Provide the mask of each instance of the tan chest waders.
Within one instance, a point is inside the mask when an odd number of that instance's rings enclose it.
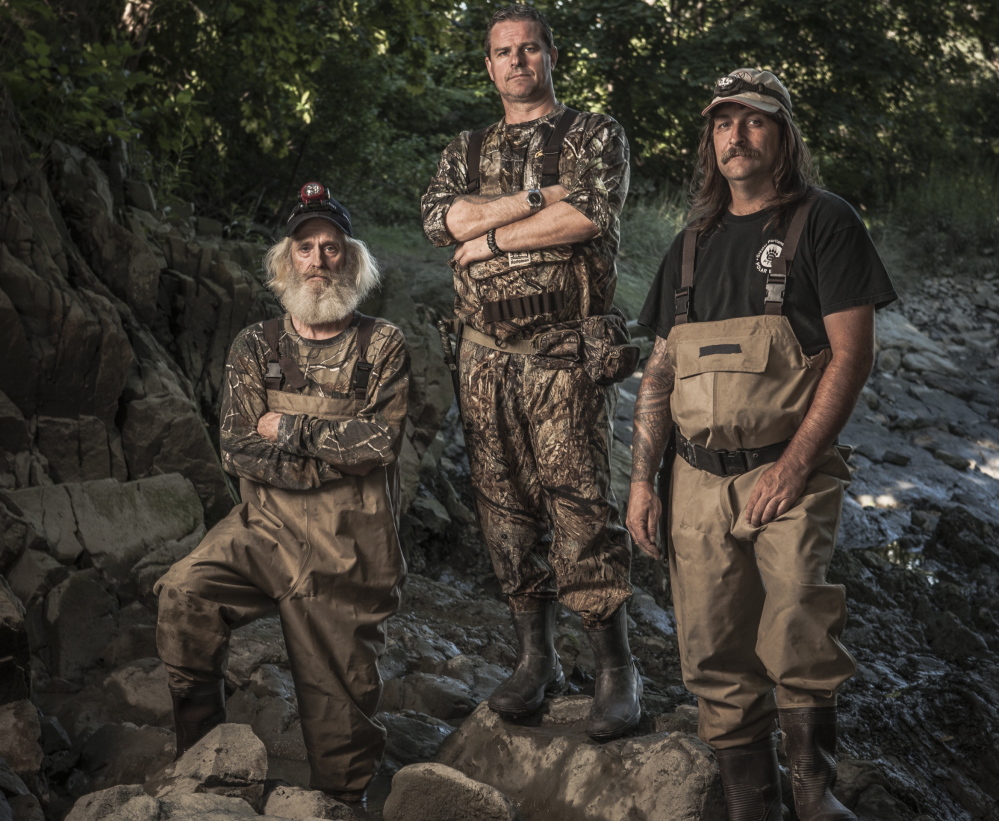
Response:
[[[831,353],[805,356],[782,310],[785,288],[814,193],[798,207],[767,280],[764,315],[696,323],[692,313],[697,233],[688,232],[684,239],[681,288],[676,291],[674,326],[667,339],[667,353],[676,376],[670,407],[676,427],[676,458],[672,474],[669,559],[685,685],[699,698],[699,734],[704,741],[721,750],[767,739],[775,726],[776,707],[833,704],[837,687],[854,673],[855,663],[838,639],[846,617],[844,588],[825,583],[849,473],[838,451],[830,450],[810,476],[802,495],[788,513],[757,529],[746,522],[744,510],[758,478],[779,458],[805,416]]]
[[[348,475],[312,490],[290,491],[241,478],[242,503],[210,531],[195,551],[172,567],[156,586],[159,597],[158,647],[172,680],[209,681],[224,675],[231,631],[275,610],[279,613],[294,680],[313,788],[343,791],[363,790],[377,769],[384,748],[385,730],[374,718],[382,687],[376,661],[385,648],[384,620],[398,608],[405,567],[398,537],[398,471],[395,463],[360,476]],[[326,398],[297,392],[308,384],[292,358],[280,356],[274,343],[268,382],[267,398],[269,410],[335,421],[354,419],[365,403],[367,354],[360,342],[353,394],[350,398]]]

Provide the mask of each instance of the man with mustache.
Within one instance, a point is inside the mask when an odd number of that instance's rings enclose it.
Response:
[[[386,733],[374,717],[382,688],[376,659],[385,649],[384,620],[398,608],[405,567],[398,537],[399,489],[397,465],[407,408],[410,361],[402,332],[387,321],[359,314],[356,308],[379,281],[377,266],[363,243],[353,238],[349,212],[320,183],[307,183],[288,222],[285,236],[264,257],[270,286],[288,312],[283,318],[255,324],[241,332],[233,343],[226,365],[220,439],[223,467],[239,478],[242,503],[212,529],[197,548],[159,580],[158,648],[168,674],[174,709],[178,758],[226,717],[224,675],[231,631],[275,610],[281,618],[311,771],[311,786],[344,801],[359,801],[381,759]]]
[[[480,527],[513,617],[519,655],[513,675],[490,696],[489,707],[508,719],[526,715],[541,707],[545,694],[563,690],[566,679],[554,647],[554,623],[560,602],[580,615],[595,654],[596,679],[587,732],[599,740],[617,737],[638,724],[641,683],[628,648],[626,602],[630,597],[631,546],[609,483],[613,380],[627,377],[634,368],[620,367],[604,379],[599,357],[590,355],[597,337],[627,342],[622,321],[612,314],[620,215],[629,183],[629,150],[622,127],[608,116],[570,110],[556,100],[551,73],[558,56],[547,20],[532,7],[517,5],[498,10],[491,19],[485,40],[485,65],[503,103],[504,119],[483,130],[462,133],[446,147],[422,203],[425,233],[436,246],[454,245],[455,312],[459,323],[458,390]]]
[[[793,120],[789,92],[771,71],[739,69],[718,81],[705,115],[688,223],[666,254],[639,319],[657,334],[635,407],[632,480],[627,523],[638,546],[658,558],[657,528],[663,513],[683,675],[687,688],[699,698],[699,736],[716,750],[730,821],[780,821],[782,801],[774,732],[779,719],[798,816],[803,821],[844,821],[857,818],[834,797],[837,689],[855,672],[855,662],[839,640],[846,616],[844,587],[826,583],[849,472],[836,439],[851,413],[873,364],[874,311],[897,297],[862,221],[844,200],[814,187],[812,159]],[[666,447],[674,443],[678,457],[664,480],[662,504],[653,485]]]

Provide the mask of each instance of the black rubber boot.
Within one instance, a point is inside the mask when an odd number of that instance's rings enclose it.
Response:
[[[173,704],[174,720],[176,736],[176,750],[175,761],[180,759],[193,745],[226,719],[224,681],[220,679],[216,682],[196,682],[181,688],[169,687]]]
[[[565,676],[554,646],[554,624],[559,605],[557,601],[548,600],[541,610],[511,613],[519,645],[519,656],[513,674],[495,690],[488,700],[488,707],[505,718],[521,718],[541,708],[546,693],[560,693],[565,691]]]
[[[587,734],[593,739],[603,741],[616,738],[626,733],[637,725],[641,716],[640,696],[643,686],[632,657],[628,640],[626,608],[623,604],[609,620],[597,628],[585,629],[594,653],[595,663],[595,692],[588,719]]]
[[[835,707],[780,708],[779,717],[791,778],[795,808],[800,821],[857,821],[857,817],[834,797],[831,791],[836,779],[835,749],[837,736]]]
[[[752,744],[714,751],[719,766],[728,814],[728,821],[782,821],[782,802],[780,776],[775,739],[769,738]]]

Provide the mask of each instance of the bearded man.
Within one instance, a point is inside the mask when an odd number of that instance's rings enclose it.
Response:
[[[159,580],[158,649],[169,675],[177,739],[177,758],[225,718],[224,674],[231,631],[276,610],[284,633],[311,771],[311,786],[342,800],[359,802],[380,761],[387,733],[374,718],[382,688],[376,660],[385,648],[384,620],[398,609],[405,566],[398,537],[399,489],[397,466],[407,408],[410,359],[401,330],[386,321],[358,314],[356,308],[379,281],[377,268],[365,245],[353,238],[349,212],[319,183],[308,183],[287,224],[286,237],[265,255],[269,284],[289,313],[242,330],[234,342],[227,361],[221,417],[221,449],[224,468],[239,478],[242,503],[211,530],[197,548]]]

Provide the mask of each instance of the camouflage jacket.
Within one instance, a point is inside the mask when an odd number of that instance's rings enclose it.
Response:
[[[343,472],[357,474],[394,461],[400,452],[407,408],[410,368],[409,355],[402,332],[388,321],[377,319],[368,348],[367,359],[373,363],[366,400],[357,417],[343,421],[331,421],[305,415],[283,414],[275,444],[256,432],[258,419],[269,410],[264,380],[269,352],[261,322],[244,329],[233,342],[226,365],[223,392],[220,441],[223,467],[231,474],[286,489],[309,489],[342,477]],[[286,315],[279,343],[280,354],[293,357],[308,381],[302,395],[352,401],[352,377],[356,360],[356,323],[333,339],[314,341],[298,336]]]
[[[565,200],[595,224],[600,232],[590,240],[571,246],[558,246],[532,253],[532,264],[510,270],[504,256],[460,270],[452,263],[456,293],[455,308],[457,316],[482,332],[506,336],[541,324],[609,313],[616,285],[615,259],[620,239],[620,215],[629,187],[629,148],[622,126],[606,115],[580,112],[564,140],[559,163],[559,181],[569,192]],[[548,115],[527,123],[511,125],[502,120],[488,128],[481,151],[479,195],[504,194],[542,186],[542,150],[565,106],[559,104]],[[454,199],[467,193],[467,153],[470,131],[462,132],[444,149],[436,174],[422,200],[422,214],[425,233],[436,247],[455,243],[444,223]],[[563,311],[511,321],[504,327],[491,326],[480,316],[483,303],[533,294],[544,290],[563,290],[567,297]]]

